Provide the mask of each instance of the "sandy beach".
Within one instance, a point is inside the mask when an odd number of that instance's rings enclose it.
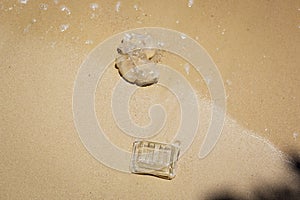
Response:
[[[1,79],[0,92],[0,199],[204,199],[210,194],[218,191],[231,190],[251,199],[256,188],[266,184],[293,185],[296,177],[286,168],[289,153],[294,152],[300,155],[300,36],[300,1],[293,0],[281,1],[260,1],[256,0],[234,1],[189,1],[185,0],[145,1],[124,0],[118,1],[37,1],[29,0],[9,1],[1,0],[0,5],[0,75]],[[199,125],[196,136],[191,146],[178,161],[177,176],[172,180],[166,180],[150,176],[144,176],[121,172],[107,167],[94,158],[86,149],[80,139],[74,121],[72,102],[75,81],[81,65],[87,58],[90,52],[102,42],[117,33],[141,27],[160,27],[178,31],[192,38],[204,48],[217,66],[224,83],[226,95],[226,117],[221,137],[212,152],[202,160],[197,157],[210,123],[212,106],[207,84],[192,65],[188,69],[184,67],[186,62],[174,55],[167,54],[161,59],[183,76],[192,87],[197,97],[199,113]],[[149,123],[148,109],[155,104],[162,104],[167,117],[164,126],[152,140],[169,142],[180,125],[180,108],[177,99],[168,89],[155,84],[148,87],[141,87],[133,95],[129,105],[131,118],[136,124],[145,125]],[[112,63],[105,71],[98,83],[95,95],[95,110],[99,124],[111,142],[124,150],[131,151],[133,138],[123,133],[115,123],[111,105],[112,91],[118,81],[123,81]]]

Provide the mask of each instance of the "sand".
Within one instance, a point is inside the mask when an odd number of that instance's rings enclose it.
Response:
[[[16,1],[0,1],[0,58],[1,62],[0,109],[1,116],[0,127],[0,199],[178,199],[202,199],[211,192],[230,189],[251,197],[253,189],[263,183],[293,184],[293,175],[287,172],[285,165],[289,151],[300,152],[300,118],[299,65],[300,43],[299,30],[300,1],[294,1],[178,1],[104,1],[83,1],[77,2],[57,1],[28,1],[25,5]],[[170,181],[148,176],[139,176],[121,172],[106,167],[91,156],[80,141],[73,119],[72,100],[74,83],[80,66],[91,50],[104,40],[114,34],[130,29],[149,26],[164,27],[182,32],[198,41],[207,51],[215,62],[225,83],[227,98],[227,109],[225,125],[220,139],[213,151],[205,158],[200,160],[197,156],[209,124],[211,106],[208,92],[204,81],[191,65],[187,73],[186,63],[171,56],[164,60],[179,71],[190,83],[196,91],[200,113],[199,130],[191,147],[179,160],[176,178]],[[175,97],[167,90],[156,85],[152,87],[139,89],[132,98],[130,109],[132,120],[143,126],[149,122],[148,109],[154,103],[161,103],[170,117],[166,119],[165,126],[154,140],[169,141],[178,128],[180,121],[180,111]],[[120,78],[112,65],[99,82],[95,96],[95,106],[97,117],[107,136],[113,143],[129,151],[132,139],[122,133],[115,124],[110,106],[111,90]]]

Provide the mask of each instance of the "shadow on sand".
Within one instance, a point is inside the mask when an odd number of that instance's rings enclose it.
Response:
[[[285,185],[279,185],[275,183],[271,183],[259,186],[251,191],[252,195],[252,200],[300,200],[300,155],[293,154],[291,157],[290,162],[288,162],[288,166],[287,170],[290,170],[297,176],[296,179],[295,185],[291,186]],[[250,198],[246,198],[244,194],[241,194],[235,193],[229,190],[225,190],[213,193],[212,193],[208,196],[207,200],[245,200]]]

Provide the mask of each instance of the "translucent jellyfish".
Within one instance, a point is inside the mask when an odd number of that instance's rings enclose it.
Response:
[[[115,62],[115,66],[118,70],[121,77],[128,82],[140,86],[148,86],[157,83],[159,78],[159,71],[156,65],[160,60],[161,56],[161,52],[158,49],[156,44],[151,36],[146,34],[138,34],[132,33],[130,34],[126,34],[117,49],[118,55]]]

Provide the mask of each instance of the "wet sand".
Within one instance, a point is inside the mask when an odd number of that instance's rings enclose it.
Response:
[[[203,199],[209,192],[229,188],[251,195],[252,188],[264,182],[289,184],[293,184],[293,175],[287,172],[285,166],[286,154],[292,150],[300,152],[300,116],[299,47],[300,41],[299,30],[300,1],[220,1],[208,2],[194,1],[192,6],[188,8],[188,1],[137,1],[121,1],[120,7],[116,8],[117,1],[97,1],[99,7],[94,12],[90,5],[91,1],[71,2],[61,1],[57,4],[52,1],[29,1],[25,5],[14,1],[0,1],[0,58],[1,62],[0,111],[2,118],[0,125],[0,178],[0,199],[31,199],[35,198],[50,199],[178,199]],[[191,84],[197,92],[200,112],[200,124],[197,136],[191,148],[178,163],[177,177],[171,181],[162,180],[154,177],[133,175],[119,172],[106,167],[93,158],[86,150],[80,141],[73,122],[72,103],[73,88],[78,70],[90,51],[109,36],[130,29],[149,26],[158,26],[181,31],[198,41],[209,53],[218,67],[223,78],[227,95],[227,117],[222,135],[214,150],[207,158],[200,160],[197,156],[208,126],[210,117],[209,94],[202,78],[191,68],[189,74],[186,73],[181,62],[169,61]],[[161,140],[169,140],[178,127],[179,120],[179,110],[177,101],[167,90],[154,86],[137,91],[131,103],[131,111],[134,122],[145,125],[150,119],[145,114],[152,103],[161,103],[172,118],[168,118],[162,133],[154,139]],[[107,70],[98,86],[95,99],[97,116],[111,141],[125,149],[130,150],[127,144],[132,141],[115,126],[110,109],[111,88],[120,78],[113,66]],[[47,11],[40,8],[40,3],[48,3]],[[70,14],[65,10],[61,11],[63,4],[70,10]]]

